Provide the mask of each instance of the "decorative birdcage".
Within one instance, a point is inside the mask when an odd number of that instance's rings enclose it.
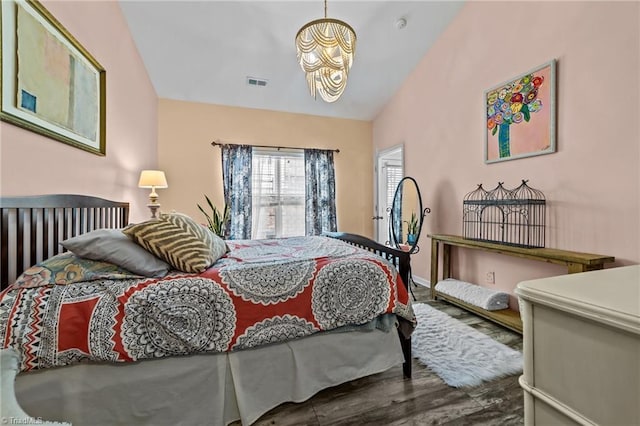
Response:
[[[477,189],[465,195],[463,202],[463,234],[464,238],[528,248],[540,248],[545,246],[545,217],[546,201],[542,192],[527,185],[528,180],[522,180],[522,184],[516,188],[512,189],[504,188],[503,182],[499,182],[497,187],[487,192],[480,183]]]

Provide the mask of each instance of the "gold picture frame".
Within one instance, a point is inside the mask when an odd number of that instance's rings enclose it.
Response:
[[[106,155],[106,71],[80,43],[36,0],[2,0],[0,10],[2,29],[0,33],[0,91],[1,97],[0,120],[10,123],[98,155]]]

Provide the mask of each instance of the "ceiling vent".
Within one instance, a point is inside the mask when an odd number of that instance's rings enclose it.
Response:
[[[264,87],[267,85],[267,80],[253,77],[247,77],[247,84],[251,86]]]

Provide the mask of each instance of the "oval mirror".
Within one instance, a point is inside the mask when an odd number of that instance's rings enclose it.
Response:
[[[404,177],[399,183],[396,189],[391,207],[390,216],[390,243],[397,248],[410,253],[415,253],[419,250],[418,241],[422,226],[425,213],[429,212],[428,208],[423,209],[421,196],[419,188],[414,178],[410,177]]]

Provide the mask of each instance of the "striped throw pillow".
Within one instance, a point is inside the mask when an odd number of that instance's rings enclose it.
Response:
[[[208,229],[192,220],[189,216],[177,213],[162,214],[159,219],[152,220],[138,224],[131,225],[123,229],[124,233],[152,254],[164,260],[178,270],[189,273],[201,273],[214,263],[227,252],[227,247],[224,241]]]

